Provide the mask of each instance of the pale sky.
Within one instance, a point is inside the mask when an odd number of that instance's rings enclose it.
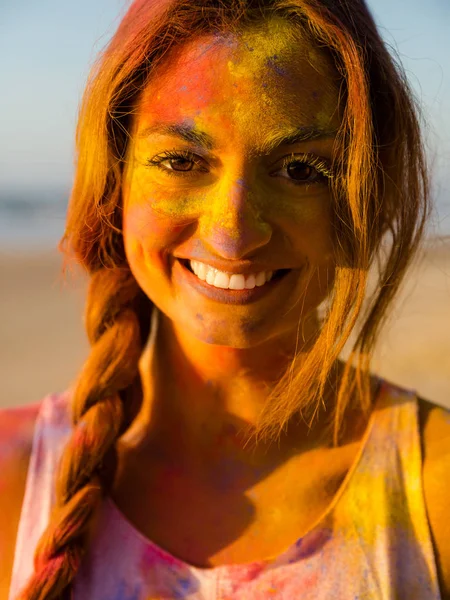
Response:
[[[115,30],[126,3],[122,0],[38,0],[0,0],[0,193],[11,189],[33,191],[70,186],[73,170],[72,165],[76,114],[90,64]],[[435,166],[433,181],[440,207],[439,216],[446,221],[446,229],[450,229],[450,0],[368,0],[369,5],[385,39],[398,54],[417,93],[430,126],[428,135],[430,150]]]

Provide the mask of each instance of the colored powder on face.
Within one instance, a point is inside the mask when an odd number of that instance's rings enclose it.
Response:
[[[305,127],[315,124],[328,125],[335,111],[337,94],[328,93],[329,78],[321,72],[322,58],[307,39],[299,39],[298,31],[283,18],[273,17],[259,27],[246,30],[238,35],[208,36],[206,41],[192,40],[180,48],[170,67],[157,74],[143,96],[140,113],[143,122],[159,121],[180,122],[185,126],[208,132],[225,146],[215,154],[230,167],[212,186],[210,182],[194,186],[188,178],[171,178],[155,168],[148,168],[143,164],[145,143],[138,162],[130,168],[131,180],[125,183],[133,199],[133,207],[128,212],[128,231],[141,232],[139,238],[164,236],[164,229],[182,228],[191,221],[199,220],[199,238],[211,236],[230,254],[235,253],[238,240],[243,247],[250,242],[244,235],[254,235],[270,237],[268,218],[273,210],[295,221],[312,223],[328,217],[324,199],[310,198],[305,194],[300,197],[287,189],[260,194],[251,188],[241,169],[242,155],[274,132],[286,131],[305,123]],[[237,204],[245,205],[247,213],[238,213]],[[252,229],[239,220],[244,218],[253,222]],[[171,147],[166,142],[160,150],[166,150]],[[323,87],[321,102],[317,89]]]
[[[273,69],[274,72],[278,75],[282,76],[286,76],[288,75],[288,71],[277,63],[278,55],[275,55],[266,59],[266,64],[269,69]]]
[[[239,40],[245,49],[251,53],[245,52],[248,61],[250,61],[248,65],[250,72],[255,72],[259,70],[262,64],[267,66],[276,73],[284,76],[286,73],[282,67],[283,61],[288,57],[293,55],[293,46],[299,59],[298,30],[294,29],[284,18],[278,16],[274,16],[266,20],[260,26],[245,30],[240,34]],[[232,73],[238,77],[240,73],[240,68],[239,64],[234,64]],[[246,75],[248,72],[244,66],[244,70],[242,74]]]
[[[272,127],[280,127],[287,117],[297,110],[299,122],[304,111],[306,121],[310,121],[311,107],[315,106],[320,96],[323,100],[309,125],[315,123],[326,128],[335,112],[337,100],[336,81],[338,77],[324,55],[294,28],[282,18],[272,18],[265,23],[263,28],[246,31],[242,34],[241,44],[228,62],[228,72],[238,84],[243,96],[251,86],[259,88],[258,100],[250,117],[244,106],[236,107],[233,118],[242,122],[246,130],[253,131],[266,122]],[[320,95],[316,89],[311,89],[311,84],[317,85],[317,78],[324,89]],[[247,50],[250,46],[253,50],[250,54]]]

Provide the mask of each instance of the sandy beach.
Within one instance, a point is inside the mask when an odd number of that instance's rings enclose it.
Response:
[[[61,273],[62,257],[54,250],[27,253],[0,251],[1,292],[0,297],[0,373],[2,382],[1,407],[37,402],[49,393],[63,391],[73,382],[89,350],[83,326],[84,305],[87,279],[81,274],[63,279]],[[381,336],[373,365],[374,371],[405,387],[415,389],[424,397],[436,403],[450,407],[450,236],[427,243],[422,260],[412,268],[389,320]]]

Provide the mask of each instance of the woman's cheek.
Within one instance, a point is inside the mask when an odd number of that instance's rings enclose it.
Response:
[[[164,222],[168,218],[175,224],[181,225],[182,223],[194,218],[205,208],[205,194],[199,189],[193,190],[190,181],[182,181],[181,177],[175,181],[168,175],[158,172],[155,167],[142,167],[136,169],[132,176],[132,180],[127,190],[125,185],[128,201],[134,205],[137,204],[142,206],[150,212],[154,218]]]
[[[329,191],[325,190],[302,195],[295,198],[290,198],[279,207],[279,214],[283,215],[284,228],[295,244],[300,246],[303,254],[307,255],[312,263],[316,264],[328,261],[333,252],[333,238],[331,220],[331,200]]]
[[[302,198],[293,205],[294,209],[294,217],[298,223],[321,228],[327,223],[328,223],[330,218],[329,198],[327,193],[316,195],[312,195],[306,198]]]

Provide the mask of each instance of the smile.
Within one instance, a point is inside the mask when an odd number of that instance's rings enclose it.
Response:
[[[244,287],[240,289],[231,289],[228,287],[230,280],[234,277],[240,277],[244,280],[243,275],[233,276],[226,281],[218,279],[219,286],[215,285],[216,281],[209,283],[207,279],[203,280],[194,273],[189,261],[176,259],[174,266],[174,273],[177,278],[179,277],[182,284],[194,289],[203,296],[213,300],[229,304],[246,305],[272,295],[275,290],[291,279],[290,275],[296,271],[293,269],[284,269],[273,272],[270,278],[266,278],[264,273],[259,279],[259,285],[255,278],[259,275],[254,276],[255,284],[251,287]]]

